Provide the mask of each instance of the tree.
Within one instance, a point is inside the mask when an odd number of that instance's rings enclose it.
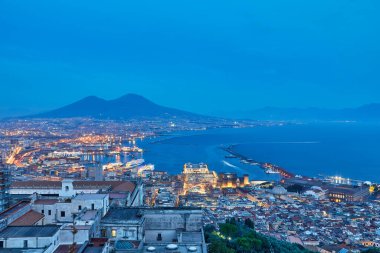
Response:
[[[214,225],[209,225],[211,224],[207,225],[204,228],[205,240],[208,241],[211,235],[216,229]]]
[[[245,226],[246,226],[251,229],[254,229],[254,222],[249,218],[247,218],[244,222]]]
[[[219,232],[212,227],[214,226],[207,226],[204,228],[206,241],[208,244],[209,253],[262,253],[272,252],[291,253],[312,253],[300,245],[277,240],[274,238],[255,232],[254,229],[249,227],[253,224],[253,220],[238,221],[231,219],[222,224],[219,224]],[[370,251],[367,253],[380,253],[380,251]]]
[[[301,193],[304,189],[305,188],[301,185],[297,184],[292,184],[294,185],[291,185],[286,188],[288,192],[290,192]]]
[[[378,248],[371,248],[369,249],[361,252],[364,253],[380,253],[380,249]]]
[[[236,251],[227,247],[226,243],[221,240],[217,239],[212,239],[212,240],[209,246],[208,247],[208,252],[211,253],[235,253]]]
[[[78,231],[74,225],[72,227],[71,233],[72,231],[73,238],[73,242],[71,246],[70,245],[69,253],[73,253],[76,252],[76,247],[75,236],[78,232]]]
[[[226,222],[227,223],[229,223],[235,225],[237,224],[237,222],[235,218],[229,218],[231,219],[227,219]]]
[[[238,232],[238,228],[237,225],[232,224],[228,223],[225,223],[220,225],[220,231],[224,236],[233,238],[234,237],[236,236]]]

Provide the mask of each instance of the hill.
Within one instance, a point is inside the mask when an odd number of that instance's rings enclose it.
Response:
[[[184,111],[158,105],[147,99],[139,95],[133,94],[128,94],[113,100],[107,100],[94,96],[87,97],[73,103],[54,110],[38,114],[27,116],[24,118],[64,118],[89,117],[99,119],[130,119],[153,118],[168,118],[195,119],[206,118],[208,117]]]

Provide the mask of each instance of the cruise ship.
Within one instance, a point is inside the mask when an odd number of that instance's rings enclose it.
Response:
[[[141,165],[146,161],[143,159],[135,159],[137,160],[132,160],[126,163],[125,166],[127,168],[133,168]]]
[[[136,146],[132,146],[134,147],[123,147],[120,149],[124,152],[137,152],[142,153],[143,151],[144,150]]]

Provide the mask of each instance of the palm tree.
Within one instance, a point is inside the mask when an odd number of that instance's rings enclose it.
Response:
[[[71,246],[70,245],[69,253],[75,253],[76,251],[76,247],[75,236],[78,232],[78,231],[74,225],[72,225],[72,229],[71,231],[73,235],[73,242]]]

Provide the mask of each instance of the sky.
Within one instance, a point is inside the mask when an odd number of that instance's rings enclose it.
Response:
[[[266,106],[344,108],[380,101],[380,31],[380,0],[242,0],[238,1],[190,0],[131,1],[119,0],[102,1],[92,0],[42,0],[36,1],[0,0],[0,116],[9,116],[49,110],[75,101],[89,95],[94,95],[107,99],[112,99],[128,93],[138,93],[159,104],[204,114],[221,114],[232,111],[249,110]]]

